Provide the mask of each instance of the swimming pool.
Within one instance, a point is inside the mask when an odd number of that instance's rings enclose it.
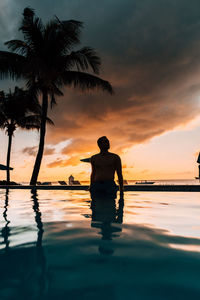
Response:
[[[87,191],[59,191],[41,190],[36,193],[26,190],[0,190],[0,221],[1,225],[0,240],[0,299],[81,299],[134,299],[138,300],[145,299],[187,299],[200,297],[200,202],[199,193],[131,192],[126,192],[124,202],[118,200],[114,201],[97,203],[92,202]]]

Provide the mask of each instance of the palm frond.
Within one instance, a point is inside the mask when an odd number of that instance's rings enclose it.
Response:
[[[20,88],[16,87],[15,88],[14,93],[10,93],[10,95],[7,95],[7,97],[13,107],[17,106],[15,110],[15,114],[18,110],[18,106],[20,106],[20,110],[22,114],[29,112],[34,113],[41,113],[41,107],[38,100],[37,94],[36,94],[31,90],[24,90]]]
[[[58,88],[56,84],[57,82],[55,79],[55,83],[52,83],[52,89],[54,94],[58,96],[63,96],[64,95],[62,91]]]
[[[8,48],[9,49],[13,52],[20,53],[18,54],[24,55],[26,56],[31,49],[30,48],[27,43],[21,40],[12,40],[8,41],[4,43]]]
[[[66,66],[67,70],[69,65],[70,68],[73,64],[74,65],[76,66],[78,71],[80,70],[84,71],[89,69],[90,68],[92,69],[95,74],[99,74],[99,71],[101,63],[100,58],[97,54],[95,50],[89,47],[85,47],[75,52],[71,52],[71,54],[66,56]]]
[[[41,85],[39,84],[40,83],[35,81],[35,77],[33,75],[31,78],[31,76],[27,79],[26,83],[26,87],[29,91],[31,93],[36,97],[38,97],[41,92]]]
[[[24,19],[29,18],[33,18],[33,17],[35,13],[34,12],[35,10],[34,9],[30,7],[26,7],[23,12]]]
[[[5,99],[5,95],[4,91],[0,91],[0,128],[3,129],[4,129],[7,122],[6,116],[4,112],[4,105]]]
[[[5,114],[1,111],[1,107],[0,110],[0,128],[3,129],[4,129],[7,123],[7,120]]]
[[[6,94],[4,98],[0,99],[0,124],[2,128],[8,127],[12,129],[12,125],[18,126],[24,128],[24,125],[28,129],[34,126],[33,120],[35,122],[36,128],[40,126],[41,114],[41,107],[37,99],[34,95],[32,95],[30,91],[25,91],[19,87],[15,87],[14,92],[10,92]]]
[[[99,89],[105,91],[110,92],[108,93],[113,94],[113,90],[111,84],[107,81],[103,80],[100,78],[96,76],[86,73],[75,71],[67,71],[63,73],[63,82],[65,85],[72,86],[75,88],[79,88],[84,91],[87,90]]]
[[[4,51],[0,51],[0,79],[8,78],[9,77],[12,79],[16,79],[23,78],[23,69],[25,62],[25,57],[21,55],[15,53]]]
[[[22,31],[25,40],[29,47],[32,49],[39,48],[36,46],[42,46],[43,40],[44,26],[40,18],[38,18],[35,14],[33,9],[27,7],[27,8],[24,9],[22,22],[20,27],[19,30]]]
[[[50,100],[51,110],[56,104],[57,106],[57,104],[54,93],[52,92],[50,96]]]
[[[80,44],[80,38],[81,28],[83,27],[83,23],[75,20],[60,21],[58,17],[56,15],[56,19],[55,21],[57,25],[57,40],[59,43],[59,40],[62,41],[63,45],[63,53],[68,53],[71,48],[72,47],[78,44]]]
[[[55,125],[53,121],[49,118],[47,116],[46,120],[48,124],[54,126]]]
[[[41,121],[41,116],[39,115],[28,115],[26,116],[25,116],[17,120],[17,124],[20,128],[29,130],[30,129],[35,129],[39,130],[40,129]]]
[[[0,92],[0,101],[3,100],[4,100],[5,96],[5,94],[3,90],[1,91]]]
[[[27,91],[27,94],[25,99],[23,100],[28,103],[24,106],[27,106],[28,111],[36,114],[41,114],[41,106],[39,102],[38,97],[37,98],[34,94],[33,95],[31,91]]]

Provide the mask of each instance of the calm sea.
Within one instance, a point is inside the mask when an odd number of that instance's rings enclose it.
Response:
[[[35,193],[28,190],[0,190],[0,223],[1,227],[0,236],[0,299],[4,300],[21,299],[53,300],[57,299],[90,300],[125,300],[184,300],[200,298],[200,202],[199,193],[193,192],[188,193],[172,192],[126,192],[124,202],[118,198],[114,201],[92,201],[88,192],[80,191],[39,190]]]
[[[178,179],[160,180],[152,180],[154,179],[148,181],[154,181],[154,185],[160,184],[163,185],[180,185],[178,184],[184,185],[188,185],[192,184],[193,185],[200,184],[200,181],[195,179]],[[145,181],[143,180],[127,180],[128,184],[132,185],[139,181]],[[88,185],[89,183],[89,181],[81,181],[79,182],[83,185]],[[54,185],[61,185],[57,182],[59,181],[52,181],[51,183]],[[28,182],[21,182],[21,184],[27,185],[30,183]],[[67,178],[66,181],[67,182],[68,182]]]

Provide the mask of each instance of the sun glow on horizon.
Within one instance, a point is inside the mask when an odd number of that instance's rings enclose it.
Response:
[[[153,138],[145,143],[136,145],[126,150],[121,156],[123,167],[124,178],[128,180],[159,179],[193,179],[197,174],[197,165],[196,160],[199,149],[200,123],[200,117],[196,119],[184,126],[177,127],[175,130],[169,131],[159,136]],[[51,168],[47,166],[55,159],[66,159],[67,156],[60,153],[65,146],[70,145],[70,139],[51,146],[55,148],[55,153],[51,155],[45,155],[43,159],[38,181],[50,181],[67,180],[72,173],[77,180],[87,181],[90,177],[91,168],[89,163],[82,163],[75,165],[57,166]],[[33,145],[36,146],[38,142],[38,133],[20,131],[22,132],[16,132],[13,142],[13,147],[11,157],[11,166],[15,168],[11,173],[11,180],[22,182],[29,182],[35,158],[22,153],[22,148]],[[1,163],[5,163],[7,147],[7,136],[2,132],[0,132],[1,139],[4,141],[1,156]],[[1,179],[5,179],[5,171],[0,172]],[[112,152],[112,139],[110,152]],[[84,154],[80,154],[81,159]],[[95,152],[98,152],[97,147]]]

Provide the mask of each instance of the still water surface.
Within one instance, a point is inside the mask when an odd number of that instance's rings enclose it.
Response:
[[[124,202],[118,200],[109,202],[92,202],[87,191],[56,191],[40,190],[36,193],[26,190],[0,190],[0,294],[0,300],[9,299],[98,299],[119,299],[154,300],[200,298],[200,193],[126,192]]]

